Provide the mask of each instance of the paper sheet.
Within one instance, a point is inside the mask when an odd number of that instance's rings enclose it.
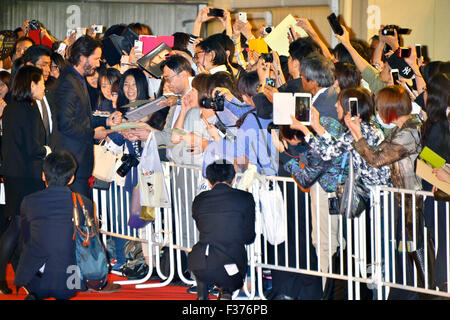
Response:
[[[264,38],[265,41],[270,48],[275,51],[280,55],[289,56],[289,40],[287,35],[289,27],[292,26],[295,32],[299,33],[303,38],[308,36],[304,29],[296,25],[297,21],[290,13],[282,22],[275,27],[269,35]]]
[[[249,50],[255,51],[259,53],[260,54],[265,53],[269,53],[267,43],[263,40],[265,39],[250,39],[252,40],[248,40]]]
[[[432,172],[433,169],[421,159],[417,159],[417,163],[416,174],[420,177],[439,189],[440,189],[445,192],[445,193],[450,194],[450,184],[449,184],[438,179]]]
[[[295,101],[293,93],[281,93],[277,92],[273,94],[273,123],[276,125],[288,125],[292,124],[291,115],[295,115]]]

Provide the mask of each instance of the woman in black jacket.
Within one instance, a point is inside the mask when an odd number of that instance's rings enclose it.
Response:
[[[11,92],[12,100],[5,109],[2,120],[3,124],[2,150],[3,160],[1,169],[4,177],[6,202],[5,213],[10,219],[10,224],[0,240],[0,291],[4,294],[11,294],[6,282],[6,267],[17,246],[20,232],[20,223],[19,218],[21,200],[27,195],[45,188],[42,178],[42,161],[51,151],[49,147],[45,146],[46,134],[40,111],[35,100],[41,100],[45,93],[45,86],[42,71],[34,66],[23,66],[17,73],[13,82]]]

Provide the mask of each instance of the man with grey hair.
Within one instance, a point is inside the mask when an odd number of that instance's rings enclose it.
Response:
[[[329,117],[338,120],[337,112],[335,106],[337,100],[338,94],[333,85],[335,79],[334,70],[334,65],[331,60],[320,54],[312,54],[302,59],[300,67],[300,75],[304,90],[312,94],[312,104],[319,112],[321,116]],[[316,249],[319,259],[320,270],[323,272],[328,272],[330,257],[336,252],[339,245],[343,245],[338,243],[338,220],[336,215],[329,215],[328,194],[317,181],[311,188],[310,194],[311,198],[311,221],[312,229],[311,234],[312,242]],[[319,219],[319,226],[316,224]]]
[[[335,71],[334,65],[332,61],[324,56],[319,54],[312,54],[302,59],[300,67],[300,76],[302,79],[303,89],[313,95],[312,103],[319,112],[321,116],[326,116],[338,120],[337,112],[335,108],[335,104],[337,100],[338,93],[333,86],[335,79],[334,71]]]

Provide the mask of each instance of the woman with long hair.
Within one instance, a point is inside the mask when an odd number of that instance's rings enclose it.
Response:
[[[450,163],[450,123],[448,119],[448,111],[450,104],[450,83],[449,74],[443,73],[439,73],[431,78],[429,82],[425,93],[426,99],[426,110],[427,119],[422,127],[422,138],[424,147],[428,147],[440,156],[445,159],[446,163]],[[449,232],[445,219],[446,201],[434,201],[439,199],[438,194],[439,190],[435,192],[435,198],[431,197],[427,197],[424,204],[425,210],[425,222],[428,229],[428,234],[435,235],[434,229],[438,228],[438,237],[434,240],[437,245],[436,263],[433,276],[437,287],[442,291],[446,291],[446,284],[449,280],[446,275],[447,265],[447,245],[446,236]],[[432,185],[423,180],[423,189],[427,191],[434,190]],[[435,206],[437,206],[437,221],[435,221]]]
[[[34,66],[25,66],[19,69],[13,81],[11,92],[12,101],[8,105],[3,114],[2,155],[3,153],[2,172],[4,176],[6,202],[5,213],[10,219],[9,226],[0,239],[0,291],[5,295],[13,292],[8,288],[6,280],[6,267],[13,254],[18,247],[18,243],[20,232],[20,204],[25,196],[45,188],[42,178],[42,166],[44,157],[52,151],[46,144],[46,133],[36,101],[42,99],[45,93],[45,86],[42,71]],[[18,261],[12,261],[14,268]]]

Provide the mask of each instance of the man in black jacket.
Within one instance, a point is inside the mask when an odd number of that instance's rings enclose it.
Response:
[[[23,249],[15,275],[14,283],[18,287],[24,286],[28,293],[26,300],[38,300],[53,297],[57,299],[71,299],[78,291],[87,289],[85,285],[77,275],[75,249],[75,241],[73,240],[74,228],[72,220],[73,216],[73,206],[72,193],[68,186],[74,179],[74,173],[76,169],[75,158],[67,151],[50,153],[44,160],[42,177],[45,182],[47,188],[41,191],[26,196],[21,205],[21,238]],[[111,293],[121,289],[120,285],[107,282],[98,292],[103,293]],[[90,200],[82,196],[84,204],[92,219],[94,214],[93,204]]]
[[[204,300],[208,299],[208,285],[215,285],[220,288],[219,299],[230,300],[232,292],[242,287],[247,269],[247,256],[245,245],[251,244],[255,238],[255,203],[252,194],[244,191],[232,188],[235,175],[235,171],[232,164],[217,161],[207,167],[206,172],[207,179],[211,186],[211,190],[200,193],[194,200],[192,207],[193,216],[200,234],[199,242],[193,248],[188,257],[189,268],[195,276],[197,284],[198,299]]]
[[[77,161],[78,167],[75,180],[71,187],[72,191],[82,194],[92,200],[92,196],[88,181],[93,171],[94,159],[94,153],[93,149],[94,139],[104,139],[109,132],[105,127],[120,124],[121,120],[121,113],[117,111],[110,115],[107,119],[93,116],[88,92],[85,77],[92,75],[100,64],[100,59],[102,55],[102,50],[99,42],[88,36],[82,36],[70,47],[69,65],[62,71],[55,88],[54,96],[57,113],[57,130],[54,134],[55,149],[66,150],[72,153]]]

